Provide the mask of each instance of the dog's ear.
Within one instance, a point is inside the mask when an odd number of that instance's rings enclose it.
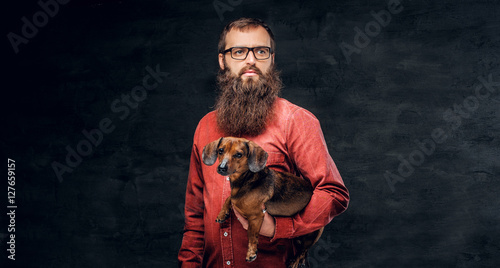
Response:
[[[221,136],[221,138],[212,142],[211,142],[204,147],[202,154],[202,159],[203,163],[209,166],[213,165],[215,162],[217,158],[217,150],[223,138]]]
[[[247,144],[248,152],[248,164],[249,170],[255,173],[260,171],[264,169],[267,161],[268,155],[269,154],[260,147],[260,146],[255,143],[251,141],[249,141],[245,144]]]

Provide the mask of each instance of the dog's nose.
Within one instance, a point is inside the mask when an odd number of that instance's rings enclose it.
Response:
[[[221,167],[222,166],[218,166],[218,171],[219,173],[223,172],[221,173],[226,173],[228,169],[227,166]]]
[[[218,171],[219,174],[224,175],[226,174],[228,169],[227,165],[228,159],[226,158],[224,159],[223,159],[218,167],[217,171]]]

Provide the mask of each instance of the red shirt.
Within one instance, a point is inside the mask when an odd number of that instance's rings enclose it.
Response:
[[[292,217],[275,217],[276,226],[274,238],[259,236],[257,259],[251,263],[247,263],[245,259],[248,243],[247,234],[232,212],[229,218],[222,224],[214,222],[225,200],[230,194],[230,186],[228,178],[218,174],[216,170],[217,163],[212,166],[206,166],[201,159],[202,152],[205,145],[225,135],[218,129],[216,122],[216,112],[210,112],[200,121],[195,132],[186,192],[185,211],[185,224],[183,240],[178,256],[180,267],[239,267],[285,267],[286,262],[295,254],[291,238],[306,234],[323,227],[348,207],[349,193],[328,151],[319,122],[312,113],[279,97],[275,102],[274,110],[276,115],[273,121],[268,123],[264,132],[257,137],[243,137],[258,143],[269,155],[266,166],[279,171],[286,171],[309,179],[315,189],[312,198],[304,210]]]

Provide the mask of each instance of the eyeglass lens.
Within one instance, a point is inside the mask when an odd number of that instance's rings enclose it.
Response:
[[[267,47],[256,47],[252,48],[242,47],[235,47],[237,48],[232,48],[231,53],[232,58],[241,60],[246,59],[247,56],[249,52],[249,50],[252,50],[256,59],[260,60],[269,58],[270,54],[270,49]]]

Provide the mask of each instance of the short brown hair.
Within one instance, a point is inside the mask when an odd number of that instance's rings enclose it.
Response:
[[[241,30],[250,27],[254,28],[260,26],[264,28],[268,33],[270,37],[271,41],[271,51],[275,52],[275,46],[274,35],[272,31],[267,24],[265,24],[262,20],[255,18],[240,18],[233,21],[226,25],[221,34],[218,45],[218,52],[221,53],[225,50],[226,40],[227,33],[234,28]]]

